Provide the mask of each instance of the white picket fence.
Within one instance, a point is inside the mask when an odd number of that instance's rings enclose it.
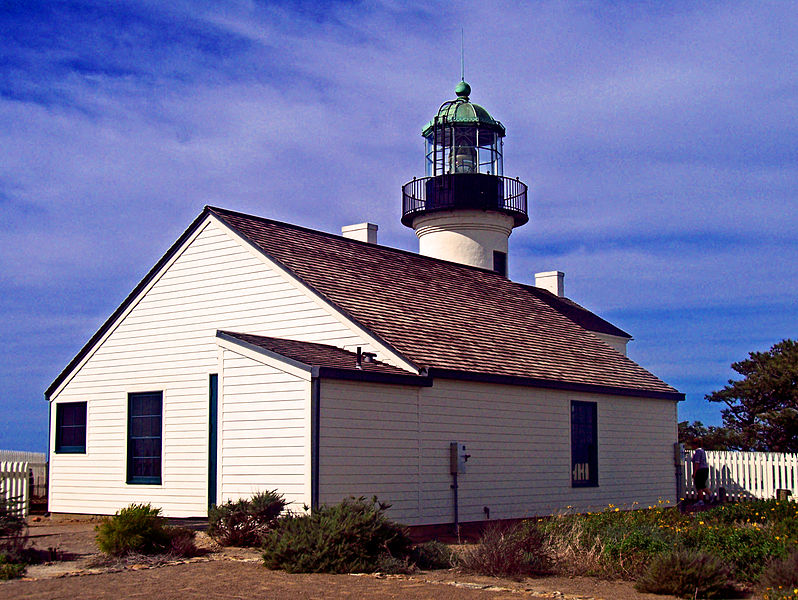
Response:
[[[724,488],[729,499],[735,500],[776,498],[778,490],[790,490],[791,494],[789,500],[798,501],[798,454],[753,452],[717,451],[706,451],[709,472],[708,487],[716,495],[720,488]],[[682,454],[682,463],[681,467],[684,496],[688,498],[694,498],[698,495],[693,482],[692,451],[684,450]]]
[[[47,455],[42,452],[12,451],[8,450],[0,450],[0,462],[27,462],[30,470],[33,476],[31,495],[35,497],[46,498],[47,494],[47,477],[48,473],[47,462]]]
[[[0,462],[0,495],[8,504],[12,508],[18,511],[22,517],[27,517],[29,511],[31,491],[30,488],[30,472],[28,463],[24,462]]]

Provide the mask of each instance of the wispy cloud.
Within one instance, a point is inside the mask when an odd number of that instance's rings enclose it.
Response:
[[[511,237],[511,276],[528,282],[535,270],[564,269],[574,299],[612,318],[635,335],[632,356],[689,395],[687,414],[700,414],[702,394],[724,383],[731,359],[795,333],[798,250],[795,199],[798,188],[798,73],[798,14],[789,3],[450,3],[158,2],[142,0],[109,4],[75,2],[13,3],[0,14],[0,290],[0,313],[13,332],[15,350],[1,365],[4,379],[19,378],[34,355],[38,365],[3,402],[12,418],[40,400],[43,389],[205,204],[215,204],[332,231],[349,222],[378,221],[383,243],[414,250],[415,236],[398,222],[400,185],[423,171],[420,130],[459,79],[460,31],[465,30],[466,77],[474,89],[472,97],[507,125],[506,172],[531,184],[532,221]],[[47,416],[42,404],[36,424],[23,438],[0,432],[0,445],[42,447]]]

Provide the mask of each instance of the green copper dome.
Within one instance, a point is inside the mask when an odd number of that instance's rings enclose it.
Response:
[[[505,134],[505,128],[500,122],[492,118],[486,109],[469,101],[471,86],[463,80],[454,88],[457,98],[443,103],[439,109],[434,119],[423,128],[422,134],[425,138],[431,133],[435,124],[448,123],[452,124],[475,125],[479,127],[493,130],[502,138]]]

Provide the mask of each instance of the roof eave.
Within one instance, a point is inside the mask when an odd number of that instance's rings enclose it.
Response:
[[[546,289],[531,285],[521,283],[520,285],[529,291],[539,299],[582,328],[592,332],[610,335],[629,341],[633,340],[633,336],[595,313],[567,297],[560,297]],[[598,323],[590,324],[586,323],[583,319],[574,318],[576,315],[568,315],[568,309],[588,315],[600,323],[599,327],[594,326]]]
[[[313,376],[330,379],[354,381],[401,385],[406,385],[424,387],[430,387],[433,385],[432,380],[429,376],[407,374],[407,375],[370,371],[350,369],[345,369],[334,367],[319,366],[314,368]]]
[[[647,389],[628,388],[604,385],[525,377],[430,367],[428,371],[429,377],[433,378],[451,379],[541,388],[621,396],[679,401],[685,400],[685,395],[675,390],[673,392]]]

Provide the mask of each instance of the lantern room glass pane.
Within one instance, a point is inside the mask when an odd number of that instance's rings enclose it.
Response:
[[[442,159],[443,153],[442,147],[434,143],[435,137],[434,133],[425,138],[426,153],[425,168],[425,173],[427,177],[431,177],[441,173],[441,169],[439,166],[436,171],[436,159],[439,163]]]
[[[503,176],[502,151],[502,138],[498,133],[490,129],[479,128],[475,125],[454,125],[450,123],[442,123],[436,125],[425,139],[425,175],[431,177],[447,174],[466,173],[478,173]]]
[[[448,173],[474,173],[478,172],[478,161],[476,145],[477,131],[475,127],[464,127],[460,126],[453,128],[453,144],[448,153]]]

